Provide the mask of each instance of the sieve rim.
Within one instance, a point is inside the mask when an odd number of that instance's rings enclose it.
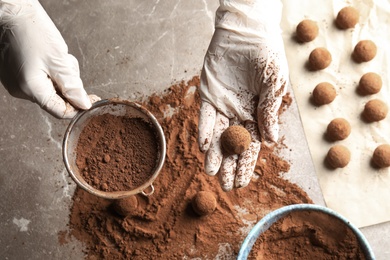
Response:
[[[65,132],[63,140],[62,149],[63,161],[70,176],[77,185],[84,190],[96,196],[107,199],[122,199],[139,193],[144,194],[146,189],[151,186],[159,174],[164,164],[166,155],[166,142],[163,130],[159,122],[151,112],[141,105],[131,101],[115,99],[104,99],[94,103],[91,108],[87,110],[79,111],[69,124]],[[114,109],[117,104],[128,106],[144,114],[151,122],[156,130],[159,141],[159,158],[152,176],[143,184],[131,190],[121,191],[104,191],[97,189],[90,185],[78,174],[73,170],[68,153],[70,152],[69,143],[75,127],[79,121],[89,115],[93,111],[104,106],[112,106]]]

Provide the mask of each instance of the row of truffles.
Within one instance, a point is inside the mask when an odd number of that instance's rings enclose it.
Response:
[[[359,13],[354,7],[348,6],[341,9],[336,17],[335,22],[338,28],[345,30],[346,29],[354,28],[357,23],[358,23],[359,19]],[[314,40],[318,36],[319,30],[317,23],[309,19],[305,19],[298,24],[296,28],[296,36],[298,41],[303,42],[309,42]]]
[[[386,103],[379,99],[372,99],[366,103],[363,109],[362,114],[362,119],[368,123],[381,121],[387,117],[388,111],[388,107]],[[320,106],[324,105],[329,104],[334,101],[337,95],[336,89],[331,83],[325,82],[321,82],[314,87],[312,94],[312,100],[315,105]],[[373,72],[368,72],[362,76],[359,82],[357,89],[358,93],[363,96],[372,95],[377,93],[381,90],[382,86],[382,81],[381,76]]]
[[[355,46],[351,56],[354,61],[358,63],[368,62],[375,58],[377,53],[377,49],[376,45],[373,41],[369,40],[360,40]],[[313,71],[322,70],[326,68],[331,64],[332,60],[332,56],[328,49],[324,47],[318,47],[311,51],[308,60],[308,68]]]
[[[336,144],[330,148],[326,156],[325,161],[328,167],[335,168],[343,168],[349,164],[351,158],[351,154],[348,148],[340,144]],[[371,159],[371,163],[374,168],[385,168],[390,166],[390,144],[381,144],[374,150],[373,155]]]
[[[378,99],[373,99],[366,103],[362,112],[361,117],[364,121],[368,123],[380,121],[386,118],[388,111],[387,104]],[[331,147],[326,155],[325,162],[330,168],[342,168],[348,165],[351,159],[351,154],[348,148],[340,144]],[[351,126],[347,120],[343,118],[334,118],[328,125],[326,131],[326,139],[330,142],[340,141],[345,139],[351,134]],[[357,88],[357,93],[362,96],[372,95],[378,93],[382,87],[382,81],[381,76],[373,72],[368,72],[361,77]],[[327,82],[320,82],[314,89],[312,93],[312,100],[315,105],[320,106],[330,104],[336,98],[337,94],[335,87],[331,84]],[[354,61],[358,63],[371,61],[377,55],[377,48],[374,42],[370,40],[361,40],[355,46],[351,56]],[[332,56],[326,48],[318,47],[310,53],[308,61],[308,68],[312,71],[322,70],[328,67],[332,61]],[[341,9],[337,15],[335,21],[336,26],[342,30],[350,29],[355,27],[359,20],[359,12],[353,7],[349,6]],[[316,22],[308,19],[305,19],[298,24],[296,28],[296,37],[298,41],[304,43],[312,41],[319,35],[319,29]],[[384,144],[377,147],[373,153],[372,162],[372,166],[381,168],[390,166],[390,145]]]
[[[377,50],[376,44],[370,40],[360,40],[356,45],[351,55],[354,61],[358,63],[367,62],[371,60],[376,56]],[[308,63],[309,69],[315,71],[324,69],[328,67],[332,61],[332,55],[326,48],[322,47],[316,48],[310,53]],[[298,41],[303,43],[313,41],[317,37],[319,33],[319,29],[316,22],[309,19],[305,19],[298,24],[296,28],[296,37]],[[348,6],[340,10],[335,20],[337,27],[343,30],[353,28],[358,23],[359,19],[359,13],[355,8]]]
[[[368,72],[363,75],[360,79],[359,83],[357,87],[357,92],[359,95],[366,96],[375,94],[379,93],[382,87],[382,80],[380,75],[376,73],[372,72]],[[312,97],[314,104],[320,106],[324,105],[329,104],[335,99],[337,95],[335,87],[331,84],[327,82],[322,82],[317,84],[312,93]]]

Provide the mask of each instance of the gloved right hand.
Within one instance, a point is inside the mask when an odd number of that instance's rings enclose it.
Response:
[[[49,113],[58,118],[71,118],[76,114],[78,109],[89,109],[92,102],[101,99],[94,95],[88,96],[81,81],[78,62],[75,57],[69,54],[67,45],[55,25],[37,0],[1,0],[0,5],[0,81],[12,96],[29,100],[37,103]]]
[[[289,73],[280,26],[282,7],[280,0],[220,0],[221,4],[216,13],[216,28],[205,57],[201,78],[200,92],[201,104],[199,122],[199,140],[200,150],[206,153],[205,164],[205,173],[212,176],[218,174],[222,190],[226,191],[247,186],[251,181],[262,142],[274,143],[278,142],[278,111],[282,102],[282,98],[287,92]],[[246,128],[251,135],[252,139],[248,149],[240,154],[227,154],[223,152],[220,139],[223,132],[231,125],[239,124]]]

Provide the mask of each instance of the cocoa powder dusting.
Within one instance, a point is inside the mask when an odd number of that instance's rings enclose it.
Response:
[[[158,160],[158,141],[157,134],[151,123],[149,123],[140,118],[132,118],[128,116],[117,116],[108,113],[92,117],[80,134],[76,149],[76,164],[79,169],[84,180],[90,185],[97,189],[104,191],[121,191],[132,190],[148,181],[154,173],[154,169]]]
[[[235,259],[241,244],[252,226],[269,212],[283,206],[298,203],[313,203],[302,189],[283,178],[283,173],[289,172],[290,164],[274,153],[275,147],[262,146],[255,170],[256,176],[247,187],[226,192],[221,189],[217,176],[211,177],[204,173],[204,155],[199,149],[197,140],[200,99],[198,95],[199,77],[197,76],[190,81],[171,86],[163,96],[151,96],[144,105],[154,114],[161,124],[165,133],[167,144],[167,154],[164,166],[153,184],[156,192],[151,196],[136,195],[138,202],[138,208],[125,217],[120,216],[113,210],[112,201],[97,197],[77,188],[73,197],[67,240],[72,236],[83,242],[85,249],[86,259],[191,259],[197,257],[201,259]],[[200,216],[194,212],[190,202],[199,191],[209,191],[214,193],[217,203],[215,211],[205,216]],[[121,166],[127,161],[123,160],[117,163]],[[175,111],[171,116],[169,111]],[[111,123],[106,128],[112,127]]]

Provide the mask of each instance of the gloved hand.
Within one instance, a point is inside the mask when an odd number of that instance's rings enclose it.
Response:
[[[252,177],[262,141],[277,142],[278,138],[278,111],[287,89],[289,75],[280,26],[282,7],[280,1],[272,0],[220,0],[220,6],[216,14],[216,20],[215,31],[206,54],[202,71],[200,88],[201,104],[199,123],[199,143],[201,151],[206,152],[205,167],[205,172],[210,175],[219,174],[222,189],[228,191],[235,187],[244,187],[248,185]],[[241,124],[251,133],[252,141],[248,149],[239,155],[224,155],[220,143],[220,136],[226,128],[234,124]]]
[[[93,95],[89,97],[85,91],[80,77],[79,66],[76,58],[68,53],[68,48],[62,36],[43,8],[37,0],[1,0],[0,5],[0,77],[1,81],[10,94],[16,97],[26,99],[35,102],[52,115],[58,118],[71,118],[77,113],[77,109],[87,109],[91,107],[91,103],[100,99]]]

